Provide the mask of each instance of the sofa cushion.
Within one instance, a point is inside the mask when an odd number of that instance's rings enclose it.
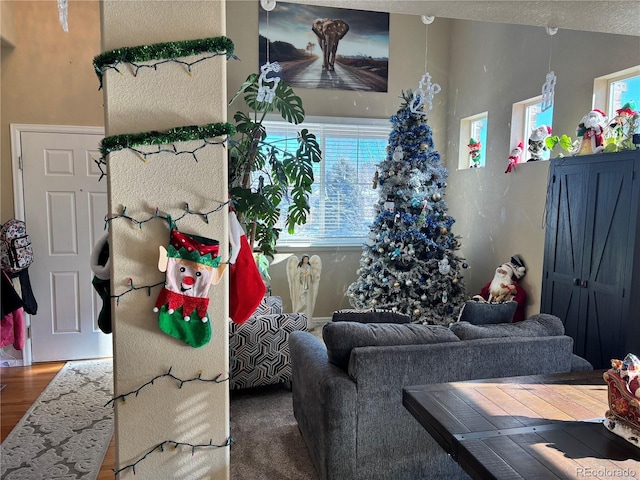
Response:
[[[496,324],[474,325],[467,322],[459,322],[451,324],[450,329],[454,334],[462,340],[471,340],[485,338],[514,337],[534,337],[557,336],[564,335],[564,326],[562,322],[558,317],[548,314],[536,314],[521,322]]]
[[[363,323],[394,323],[399,324],[411,322],[411,317],[405,314],[388,310],[378,310],[374,309],[370,310],[342,309],[334,312],[332,316],[332,321],[335,322],[347,321]]]
[[[503,323],[511,323],[518,305],[515,301],[496,303],[482,302],[473,300],[469,300],[464,304],[459,317],[459,321],[464,321],[476,325],[494,324]]]
[[[339,322],[328,322],[323,328],[323,339],[327,348],[328,362],[347,370],[352,349],[357,347],[428,344],[451,342],[456,342],[460,339],[444,326],[434,325],[378,323],[365,323],[343,321]]]

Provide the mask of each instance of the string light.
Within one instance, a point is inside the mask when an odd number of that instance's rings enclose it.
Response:
[[[185,446],[190,448],[192,456],[195,454],[196,449],[215,448],[222,448],[230,446],[231,444],[235,442],[231,436],[228,436],[223,444],[214,444],[211,439],[210,442],[206,444],[193,444],[186,442],[179,442],[172,440],[166,440],[154,447],[136,461],[133,463],[119,469],[113,469],[114,475],[115,476],[126,470],[131,469],[135,476],[136,471],[136,466],[156,450],[163,452],[165,451],[165,446],[168,445],[173,446],[174,450],[181,446]]]
[[[175,127],[171,129],[161,132],[155,131],[117,135],[106,137],[102,140],[99,149],[102,157],[106,157],[111,152],[129,148],[130,149],[143,146],[160,145],[172,145],[172,148],[166,151],[176,153],[177,149],[172,144],[179,142],[183,142],[197,140],[203,140],[232,135],[236,132],[235,127],[230,122],[218,122],[204,125],[196,125]],[[213,142],[213,144],[219,144],[223,142]],[[185,151],[180,153],[189,152]]]
[[[158,208],[156,208],[155,213],[147,218],[142,220],[138,220],[126,214],[126,206],[124,206],[120,214],[108,215],[105,216],[105,231],[108,227],[109,223],[115,219],[123,218],[128,220],[132,223],[139,226],[140,230],[144,224],[155,219],[161,219],[167,222],[170,228],[174,228],[177,223],[188,215],[193,215],[201,217],[208,225],[210,215],[223,209],[227,205],[231,203],[231,199],[224,202],[219,202],[218,206],[206,212],[192,211],[188,203],[184,202],[184,213],[181,215],[175,218],[169,215],[165,215],[160,213]]]
[[[112,69],[122,74],[117,65],[126,64],[133,66],[133,75],[136,76],[141,68],[152,68],[156,71],[159,65],[171,62],[183,64],[191,76],[191,68],[202,61],[223,55],[235,59],[239,58],[234,53],[234,44],[229,38],[223,36],[201,39],[159,43],[147,45],[120,48],[104,52],[93,59],[94,70],[100,81],[99,89],[103,88],[103,75],[105,70]],[[180,57],[186,57],[208,53],[212,54],[191,62],[176,59]],[[148,63],[154,60],[159,60],[154,63]]]
[[[175,376],[171,373],[172,367],[169,368],[167,373],[158,375],[153,378],[136,389],[125,394],[119,395],[113,398],[103,406],[105,407],[109,405],[115,406],[115,401],[120,400],[124,403],[126,402],[126,397],[135,394],[136,398],[140,391],[149,385],[153,385],[156,380],[166,377],[168,377],[179,383],[179,388],[181,389],[185,383],[197,381],[209,383],[222,383],[228,381],[229,377],[221,379],[222,374],[220,373],[216,375],[213,379],[201,379],[202,371],[199,371],[195,377],[185,380]]]
[[[121,297],[133,291],[141,290],[146,289],[148,294],[146,295],[151,296],[151,289],[158,286],[164,285],[164,281],[152,285],[148,285],[137,287],[133,284],[133,279],[129,278],[128,280],[130,287],[122,293],[115,295],[110,295],[110,298],[116,298],[116,306],[118,306],[120,301]]]
[[[225,146],[227,139],[213,140],[213,139],[235,134],[235,127],[226,121],[199,126],[190,126],[178,127],[162,132],[153,131],[134,134],[128,134],[106,137],[101,142],[99,149],[102,156],[98,159],[93,159],[101,173],[98,182],[107,175],[104,169],[107,165],[106,158],[109,153],[124,149],[130,149],[140,157],[145,164],[148,156],[169,153],[179,156],[184,154],[191,155],[195,162],[199,162],[196,153],[210,145],[221,145]],[[178,150],[175,143],[180,142],[195,141],[193,140],[202,140],[203,144],[191,150],[185,149]],[[136,147],[157,145],[157,151],[143,151]],[[162,145],[169,145],[169,147],[162,147]]]

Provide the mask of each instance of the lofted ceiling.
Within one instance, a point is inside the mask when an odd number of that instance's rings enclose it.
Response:
[[[543,1],[518,0],[502,1],[483,1],[479,0],[461,1],[400,0],[291,0],[295,3],[403,14],[435,16],[445,18],[547,27],[556,27],[563,29],[640,36],[640,0],[626,1],[565,1],[561,0]]]

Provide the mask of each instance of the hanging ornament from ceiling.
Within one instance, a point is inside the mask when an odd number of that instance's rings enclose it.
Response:
[[[425,73],[420,79],[418,88],[413,93],[410,109],[412,113],[417,114],[428,115],[433,107],[433,99],[436,94],[440,93],[441,89],[440,85],[431,81],[431,76],[427,70],[427,49],[428,25],[433,23],[435,17],[422,15],[421,18],[422,22],[426,25],[425,42]]]
[[[544,112],[553,106],[554,101],[555,87],[557,79],[555,73],[551,69],[552,43],[552,38],[550,42],[549,67],[549,71],[546,76],[546,78],[541,90],[542,95],[541,100],[541,111]],[[552,27],[546,27],[546,33],[551,37],[557,33],[558,28]]]
[[[68,0],[57,0],[57,3],[59,15],[59,20],[64,32],[68,32]]]
[[[269,76],[269,74],[281,72],[281,67],[278,62],[270,63],[269,52],[270,48],[269,27],[269,12],[273,10],[276,6],[276,0],[261,0],[261,6],[266,12],[266,63],[259,68],[261,72],[258,81],[258,92],[256,100],[262,102],[272,103],[276,94],[276,89],[282,78],[276,75]]]

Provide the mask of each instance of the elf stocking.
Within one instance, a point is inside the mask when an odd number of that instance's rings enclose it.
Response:
[[[229,295],[229,315],[234,323],[241,324],[245,322],[257,308],[265,294],[266,288],[258,269],[245,234],[234,212],[230,211],[229,216],[230,242],[233,248],[233,253],[230,260]]]
[[[198,236],[185,234],[172,229],[168,251],[162,247],[158,266],[161,271],[166,271],[165,285],[157,298],[154,311],[159,313],[159,326],[162,331],[196,348],[206,345],[211,339],[211,328],[207,311],[209,301],[208,292],[211,284],[217,284],[222,277],[226,264],[219,266],[220,260],[218,256],[219,245],[218,241]]]

